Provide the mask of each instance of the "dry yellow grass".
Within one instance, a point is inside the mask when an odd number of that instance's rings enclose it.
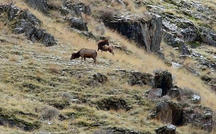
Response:
[[[9,57],[9,61],[16,62],[18,61],[18,57],[14,55],[10,55]]]
[[[53,72],[51,73],[56,73],[56,74],[60,73],[61,67],[59,65],[53,64],[48,64],[49,71]]]

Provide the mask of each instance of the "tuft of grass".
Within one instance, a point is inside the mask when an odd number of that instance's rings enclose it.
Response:
[[[15,55],[10,55],[9,57],[9,61],[13,62],[17,62],[18,61],[18,57]]]
[[[51,73],[58,74],[60,73],[61,69],[62,68],[58,65],[54,64],[48,64],[48,69]]]

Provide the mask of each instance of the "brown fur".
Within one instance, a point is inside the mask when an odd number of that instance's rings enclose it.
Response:
[[[99,40],[98,46],[98,50],[97,51],[101,50],[103,46],[108,45],[109,47],[109,41],[107,40],[101,40],[100,42]]]
[[[111,46],[104,45],[100,50],[103,51],[107,51],[113,54],[114,55],[113,47]]]
[[[81,57],[81,60],[84,60],[82,59],[86,60],[86,58],[92,58],[94,61],[95,64],[96,62],[97,53],[96,50],[84,48],[81,48],[83,49],[79,49],[81,50],[76,53],[72,53],[70,60],[71,58],[71,60]]]

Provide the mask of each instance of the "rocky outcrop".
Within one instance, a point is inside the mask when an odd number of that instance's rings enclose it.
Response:
[[[82,13],[89,15],[91,14],[91,10],[89,6],[84,4],[85,3],[74,3],[70,1],[65,1],[63,5],[64,8],[62,9],[65,10],[66,14],[70,14],[69,13],[77,16],[81,16]]]
[[[182,106],[176,103],[168,101],[160,101],[162,102],[158,102],[155,109],[155,114],[154,116],[159,120],[165,123],[171,123],[175,125],[182,125],[183,123],[183,110]]]
[[[189,42],[193,42],[199,40],[200,40],[198,28],[190,21],[189,20],[177,17],[174,15],[165,13],[164,15],[163,13],[163,21],[162,21],[164,33],[164,39],[166,43],[167,41],[168,45],[170,45],[174,47],[179,47],[186,46],[186,43]]]
[[[169,90],[173,87],[173,83],[172,74],[166,71],[157,71],[155,72],[154,81],[154,87],[157,88],[161,88],[162,90],[162,95],[166,95]]]
[[[115,111],[122,109],[122,110],[126,110],[127,111],[131,109],[131,108],[124,99],[115,97],[108,97],[110,98],[105,98],[100,100],[97,102],[95,103],[97,103],[97,107],[100,109],[105,110],[117,110]]]
[[[141,86],[146,85],[152,85],[153,83],[153,77],[152,75],[148,73],[134,72],[130,72],[129,77],[128,83],[132,86],[137,85]]]
[[[208,108],[197,105],[194,106],[192,105],[180,103],[175,103],[171,101],[161,101],[159,102],[158,102],[152,115],[151,116],[165,123],[171,123],[178,126],[181,125],[183,125],[190,124],[194,126],[210,132],[212,129],[214,125],[213,118],[213,111]]]
[[[49,9],[49,7],[47,3],[47,0],[25,0],[26,3],[32,7],[39,10],[40,11],[44,13],[48,13]]]
[[[37,42],[38,41],[42,43],[46,46],[51,46],[56,44],[56,42],[53,36],[48,33],[47,34],[45,30],[36,28],[32,23],[26,21],[26,20],[23,19],[18,22],[17,23],[14,28],[14,32],[18,34],[20,34],[24,33],[26,37],[30,40],[34,42]]]
[[[118,15],[113,13],[102,12],[101,14],[101,18],[106,26],[112,29],[116,30],[120,33],[125,36],[129,39],[133,40],[138,43],[140,47],[143,47],[148,51],[156,52],[160,50],[160,44],[162,37],[162,19],[160,16],[151,14],[141,16],[135,15],[129,14],[131,13],[125,14],[127,13]]]
[[[216,11],[212,8],[209,6],[197,1],[173,0],[164,0],[163,2],[169,3],[167,4],[174,7],[170,10],[174,12],[172,12],[168,11],[166,7],[147,4],[147,7],[149,11],[153,12],[162,16],[163,38],[164,41],[169,45],[173,47],[174,47],[180,51],[182,55],[191,55],[193,50],[189,47],[194,48],[199,47],[202,43],[209,44],[207,45],[215,46],[216,42],[215,37],[216,33],[213,29],[212,27],[214,27],[215,23],[214,21],[216,17]],[[180,14],[184,17],[181,17],[176,14]]]
[[[183,110],[183,122],[184,124],[188,124],[188,123],[192,124],[192,125],[207,131],[211,132],[214,126],[213,116],[213,112],[209,108],[198,106],[193,106],[189,107],[185,107]]]
[[[13,22],[13,24],[8,26],[11,26],[14,33],[19,34],[23,34],[30,40],[34,42],[40,42],[44,44],[46,46],[51,46],[57,44],[56,41],[52,35],[48,33],[44,30],[39,28],[41,24],[41,21],[28,11],[26,10],[22,10],[12,5],[0,5],[0,11],[3,12],[7,13],[7,16],[6,16],[10,22]]]
[[[200,30],[200,36],[202,40],[202,42],[203,42],[216,47],[216,31],[214,31],[208,28],[201,27]]]
[[[184,40],[178,37],[173,33],[171,33],[164,31],[163,38],[164,41],[169,45],[173,47],[177,47],[183,56],[184,55],[190,55],[191,53],[191,52],[185,43]]]
[[[140,72],[136,71],[122,70],[116,70],[114,74],[119,76],[122,80],[122,78],[126,79],[129,85],[133,86],[138,85],[138,86],[142,86],[146,85],[151,86],[153,85],[153,75],[149,73]]]
[[[84,19],[78,18],[73,17],[68,20],[71,27],[72,28],[73,28],[83,31],[88,31],[87,23],[82,20]]]

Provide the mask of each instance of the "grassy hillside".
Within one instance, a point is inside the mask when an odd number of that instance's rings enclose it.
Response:
[[[46,132],[67,134],[72,133],[92,133],[98,129],[104,127],[118,127],[153,133],[155,129],[162,125],[161,122],[147,118],[154,106],[152,102],[143,96],[144,92],[152,87],[146,86],[130,86],[127,82],[127,78],[123,78],[118,74],[118,70],[134,70],[153,74],[155,70],[167,70],[173,74],[175,84],[183,88],[189,88],[200,95],[202,99],[201,104],[216,110],[216,102],[214,100],[216,95],[200,78],[193,75],[185,69],[176,69],[166,64],[160,58],[137,47],[134,42],[128,40],[116,32],[105,27],[105,36],[109,36],[111,40],[119,43],[132,53],[128,54],[122,51],[116,49],[114,57],[110,53],[98,52],[98,62],[95,66],[90,58],[85,62],[81,62],[80,59],[69,61],[71,53],[76,51],[83,47],[97,49],[97,40],[89,39],[77,33],[70,29],[67,23],[59,21],[58,15],[54,10],[51,15],[47,16],[40,12],[30,7],[22,0],[16,0],[15,5],[23,9],[27,9],[37,17],[42,23],[42,28],[53,35],[58,41],[57,45],[50,47],[46,47],[39,43],[34,43],[26,39],[25,35],[17,35],[12,32],[4,19],[0,19],[0,96],[1,100],[0,107],[0,117],[5,118],[9,116],[11,121],[15,122],[15,127],[8,125],[0,126],[0,133],[9,134],[13,134],[34,133],[32,132],[24,131],[26,126],[33,128],[35,133],[41,133]],[[123,98],[132,109],[128,111],[124,109],[116,111],[114,110],[105,111],[98,108],[99,102],[109,97]],[[88,85],[92,77],[95,73],[101,73],[108,76],[108,81],[104,84]],[[190,134],[195,133],[208,133],[193,127],[189,125],[177,128],[178,133]],[[91,16],[87,16],[89,30],[94,32],[96,25],[100,23]],[[166,54],[170,52],[179,53],[162,41],[161,45]],[[138,12],[145,11],[146,8],[136,9],[131,1],[127,0],[128,7],[131,11]],[[215,7],[213,2],[209,1],[205,3]],[[7,2],[7,0],[2,0],[0,4]],[[154,4],[160,1],[152,0]],[[90,3],[96,1],[83,1]],[[123,8],[116,5],[115,8]],[[55,1],[57,5],[60,1]]]

